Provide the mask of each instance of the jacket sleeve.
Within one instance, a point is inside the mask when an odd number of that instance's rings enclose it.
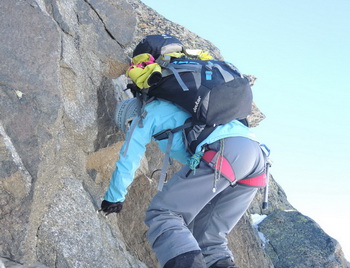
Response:
[[[123,202],[127,193],[127,188],[133,181],[136,170],[139,168],[140,162],[146,150],[146,146],[151,140],[153,133],[153,120],[150,120],[150,116],[143,119],[143,127],[141,128],[137,125],[131,134],[130,130],[127,133],[126,141],[129,139],[129,146],[126,154],[124,154],[127,145],[125,142],[120,151],[120,159],[117,161],[116,166],[111,178],[109,187],[104,197],[104,199],[110,202]],[[134,119],[130,129],[133,129],[133,125],[138,124],[138,120]],[[127,136],[132,135],[129,137]]]

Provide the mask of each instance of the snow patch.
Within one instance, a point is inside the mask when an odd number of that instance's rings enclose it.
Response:
[[[251,213],[252,225],[254,229],[256,229],[257,232],[259,237],[262,242],[262,247],[265,248],[266,242],[267,244],[269,240],[265,237],[263,233],[258,230],[258,226],[267,216],[268,215],[252,214]]]

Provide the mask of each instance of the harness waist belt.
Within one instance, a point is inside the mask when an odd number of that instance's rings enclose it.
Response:
[[[219,156],[216,151],[211,150],[207,150],[204,154],[202,158],[209,166],[219,171],[220,171],[221,175],[222,175],[232,183],[234,183],[236,179],[235,176],[234,172],[228,160],[224,157]]]
[[[231,182],[231,184],[234,184],[236,180],[234,172],[228,160],[224,157],[219,156],[217,152],[212,150],[207,150],[204,154],[202,158],[209,166],[216,170],[220,171],[221,175],[223,176]],[[266,172],[254,177],[239,180],[237,183],[243,185],[254,187],[265,187],[267,179]]]
[[[265,187],[266,185],[266,179],[267,177],[265,171],[264,173],[255,177],[251,178],[243,179],[238,181],[237,183],[240,184],[255,187]]]

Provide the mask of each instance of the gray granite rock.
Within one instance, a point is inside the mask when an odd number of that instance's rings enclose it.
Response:
[[[348,264],[345,259],[338,242],[325,233],[315,221],[297,211],[291,210],[287,211],[275,210],[259,224],[259,231],[264,235],[267,240],[266,245],[266,251],[271,258],[275,268],[283,268],[296,267],[300,268],[319,267],[335,268],[348,267]]]
[[[1,0],[0,6],[0,152],[0,267],[42,268],[47,267],[71,268],[80,267],[158,267],[158,263],[145,238],[146,227],[143,222],[144,212],[156,190],[157,176],[151,177],[152,172],[161,166],[163,156],[154,143],[150,144],[126,200],[123,213],[106,218],[96,212],[106,189],[125,136],[114,125],[113,119],[116,102],[131,96],[124,89],[126,83],[125,72],[129,64],[129,57],[134,46],[145,34],[169,33],[178,36],[187,47],[208,49],[218,59],[222,58],[219,50],[209,41],[166,19],[137,0],[73,0],[69,1],[47,0]],[[262,190],[257,195],[248,212],[229,236],[229,244],[240,267],[280,267],[291,263],[295,266],[312,263],[317,256],[318,264],[339,263],[339,267],[348,267],[338,243],[329,237],[314,223],[304,230],[313,230],[311,235],[289,226],[288,237],[283,229],[274,224],[268,225],[268,221],[303,222],[297,214],[279,214],[281,210],[292,209],[283,190],[271,177],[270,206],[267,211],[261,211]],[[261,226],[263,232],[270,236],[271,243],[264,248],[255,228],[250,224],[249,212],[270,215]],[[325,251],[308,251],[298,263],[296,259],[302,247],[308,248],[313,240],[320,247],[325,247]],[[251,121],[255,126],[265,117],[255,105]],[[299,237],[298,245],[286,248],[283,244],[289,242],[290,236]],[[179,169],[181,165],[176,162],[170,169],[169,175]],[[280,250],[271,250],[272,245]],[[250,75],[252,84],[255,78]],[[281,264],[282,257],[286,261]]]

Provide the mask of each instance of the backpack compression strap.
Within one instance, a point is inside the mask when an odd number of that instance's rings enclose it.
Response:
[[[202,66],[199,64],[191,64],[188,60],[180,61],[182,60],[177,60],[173,62],[171,62],[171,55],[162,55],[155,61],[163,68],[162,75],[164,77],[173,74],[178,82],[183,91],[189,91],[189,89],[182,79],[180,75],[178,74],[181,72],[193,72],[197,88],[200,86],[201,82],[201,70]]]
[[[179,74],[181,72],[192,72],[194,77],[197,89],[201,86],[201,77],[202,65],[192,61],[188,60],[176,60],[170,63],[170,59],[164,59],[160,61],[158,58],[157,63],[163,67],[162,76],[164,77],[173,74],[181,87],[184,91],[189,91],[188,87],[184,82]],[[234,80],[234,76],[229,72],[223,69],[219,64],[208,61],[205,67],[206,71],[205,72],[205,80],[212,80],[213,68],[216,68],[220,73],[222,77],[226,83]],[[226,64],[231,68],[231,65]]]

